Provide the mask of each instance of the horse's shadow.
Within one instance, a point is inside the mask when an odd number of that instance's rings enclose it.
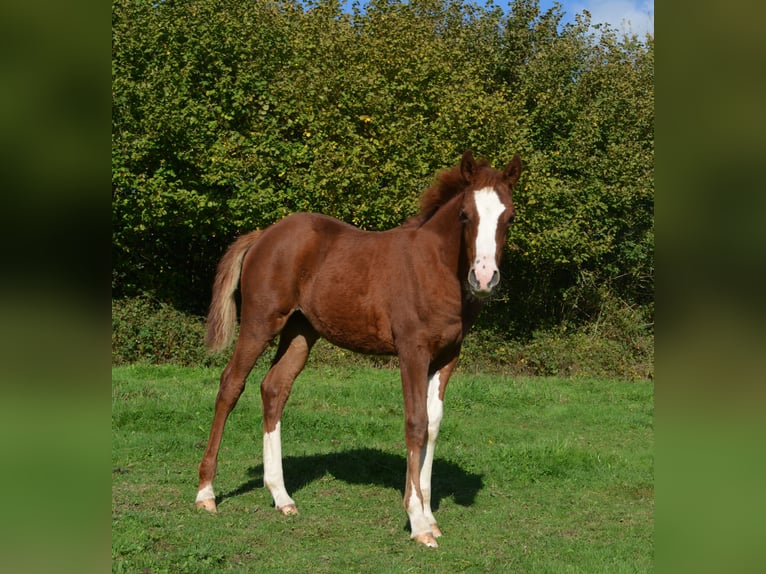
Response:
[[[328,474],[350,484],[373,484],[398,490],[403,497],[406,468],[406,460],[404,456],[369,448],[351,450],[313,455],[286,457],[282,460],[286,487],[291,494],[298,492],[307,485]],[[433,463],[431,504],[433,510],[438,509],[442,499],[449,497],[462,506],[471,506],[478,492],[483,486],[483,475],[468,472],[455,463],[435,458]],[[263,487],[263,465],[256,465],[247,470],[251,478],[235,489],[218,496],[218,504],[229,498],[240,496]]]

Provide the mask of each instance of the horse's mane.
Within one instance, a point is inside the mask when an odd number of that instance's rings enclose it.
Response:
[[[465,191],[469,184],[463,177],[459,164],[451,168],[443,170],[437,173],[434,183],[422,193],[419,202],[420,210],[419,214],[408,219],[404,225],[411,226],[420,226],[429,220],[436,212],[442,206],[458,195]],[[477,172],[486,172],[490,162],[482,159],[477,161]],[[490,167],[489,171],[494,171]]]

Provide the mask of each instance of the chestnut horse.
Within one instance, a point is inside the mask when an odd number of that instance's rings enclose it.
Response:
[[[242,392],[251,368],[272,339],[281,333],[274,360],[260,387],[263,410],[263,451],[264,485],[269,489],[277,509],[286,515],[298,513],[295,503],[286,490],[283,477],[280,425],[282,412],[294,382],[319,336],[339,346],[362,353],[398,355],[404,400],[407,465],[403,504],[409,516],[412,538],[433,548],[441,533],[430,507],[431,475],[435,444],[442,417],[445,388],[456,363],[464,336],[478,315],[482,301],[499,285],[499,264],[509,226],[515,216],[511,193],[521,173],[521,161],[517,153],[501,172],[484,161],[476,161],[470,150],[464,153],[459,165],[438,174],[434,184],[422,194],[419,214],[398,227],[384,232],[366,232],[322,214],[296,213],[265,229],[241,236],[230,246],[218,265],[207,323],[206,344],[214,351],[224,349],[234,337],[236,321],[235,291],[240,284],[241,304],[240,330],[233,355],[222,374],[208,444],[199,467],[197,506],[213,512],[217,509],[212,484],[225,423]]]

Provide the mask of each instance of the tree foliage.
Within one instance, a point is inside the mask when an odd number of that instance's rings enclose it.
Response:
[[[619,297],[628,306],[651,310],[653,295],[653,61],[654,38],[623,37],[608,27],[592,27],[586,13],[564,26],[559,5],[542,13],[537,0],[514,0],[505,11],[493,4],[479,5],[460,0],[373,0],[345,11],[337,0],[300,2],[280,0],[113,0],[113,292],[116,297],[147,292],[190,312],[205,312],[216,261],[237,234],[268,225],[294,211],[319,211],[373,231],[393,227],[415,212],[419,195],[438,170],[455,164],[466,148],[500,166],[519,151],[526,165],[515,199],[518,215],[504,263],[504,290],[484,322],[503,333],[529,333],[544,326],[595,320],[606,295]]]

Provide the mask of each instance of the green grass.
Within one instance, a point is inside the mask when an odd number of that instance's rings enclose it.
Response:
[[[260,402],[258,384],[265,367],[257,367],[226,428],[215,485],[219,503],[219,514],[210,515],[194,508],[197,483],[196,470],[209,429],[220,370],[136,365],[113,368],[112,438],[112,572],[163,573],[288,572],[488,572],[593,573],[650,572],[653,568],[653,383],[540,378],[513,378],[456,373],[447,389],[445,416],[437,445],[433,479],[436,518],[445,534],[436,551],[409,541],[406,516],[401,504],[405,465],[401,390],[398,371],[368,368],[308,368],[297,381],[282,421],[285,480],[301,514],[286,518],[272,508],[269,494],[262,486]]]

